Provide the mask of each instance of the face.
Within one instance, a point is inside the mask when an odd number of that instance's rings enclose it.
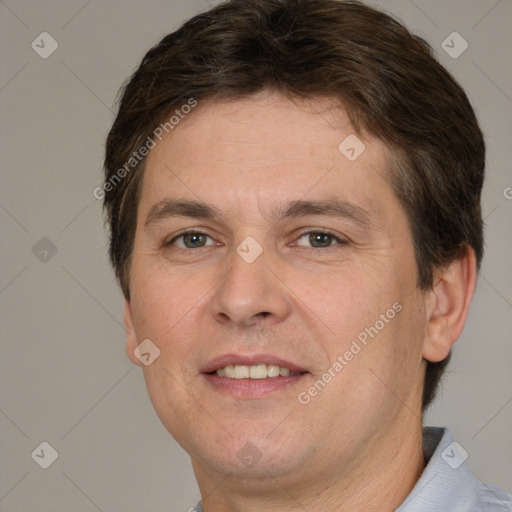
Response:
[[[325,101],[294,102],[274,94],[223,103],[206,103],[200,106],[149,153],[141,192],[130,279],[131,300],[124,310],[128,333],[127,352],[134,362],[141,364],[133,354],[138,344],[149,338],[161,354],[143,369],[150,398],[163,424],[191,456],[196,472],[218,472],[257,482],[270,474],[298,482],[315,472],[318,476],[353,471],[386,445],[400,443],[400,432],[420,423],[423,370],[422,348],[426,330],[424,295],[416,289],[417,275],[411,234],[405,214],[389,186],[389,151],[383,143],[369,136],[356,136],[345,111]]]

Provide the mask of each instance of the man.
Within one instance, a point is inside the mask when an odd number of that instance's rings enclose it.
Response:
[[[128,357],[142,366],[150,398],[164,426],[190,455],[203,500],[195,509],[203,512],[266,511],[511,511],[511,496],[476,480],[464,462],[464,453],[445,429],[422,429],[422,413],[431,401],[454,344],[463,329],[474,290],[483,248],[480,196],[484,172],[484,142],[473,111],[462,89],[431,55],[428,45],[387,15],[360,3],[329,0],[232,0],[194,18],[150,50],[124,90],[118,114],[108,138],[106,156],[105,206],[111,231],[110,256],[124,294]]]

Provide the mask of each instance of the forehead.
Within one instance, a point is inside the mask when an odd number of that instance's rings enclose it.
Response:
[[[148,209],[157,202],[169,197],[183,197],[217,203],[220,208],[231,209],[231,213],[239,215],[252,209],[264,214],[267,207],[275,211],[279,204],[293,200],[338,196],[343,199],[349,198],[363,208],[376,209],[375,196],[385,201],[391,193],[387,178],[389,173],[389,150],[381,141],[368,135],[356,134],[345,109],[331,100],[323,99],[292,101],[276,94],[267,94],[229,102],[208,102],[202,103],[171,132],[150,151],[147,160],[140,209]]]

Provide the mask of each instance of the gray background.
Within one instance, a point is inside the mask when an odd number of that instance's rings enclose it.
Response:
[[[158,420],[147,397],[141,371],[125,356],[122,320],[122,298],[109,267],[99,201],[91,193],[100,182],[104,139],[113,120],[112,108],[118,88],[138,64],[147,50],[184,20],[208,6],[206,1],[176,0],[121,1],[77,0],[7,0],[0,1],[2,58],[0,82],[2,172],[0,194],[2,257],[0,280],[1,333],[0,374],[0,510],[4,512],[184,511],[197,502],[199,494],[188,458]],[[449,426],[456,440],[467,450],[473,471],[484,481],[512,490],[512,375],[510,371],[512,316],[511,230],[512,196],[511,150],[512,84],[510,67],[512,4],[511,0],[391,0],[372,3],[393,12],[415,32],[426,38],[435,48],[441,62],[460,80],[475,106],[488,142],[488,176],[483,201],[487,240],[487,252],[467,328],[458,343],[438,401],[428,414],[428,423]],[[30,45],[42,31],[48,31],[60,46],[47,60],[40,57]],[[30,454],[44,440],[58,452],[58,459],[47,469],[40,468]],[[451,58],[440,45],[455,30],[470,44],[458,59]]]

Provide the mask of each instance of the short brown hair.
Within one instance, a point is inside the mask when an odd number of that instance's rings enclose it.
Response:
[[[435,270],[464,255],[470,246],[474,251],[479,266],[483,255],[483,235],[480,198],[484,175],[485,147],[482,134],[467,96],[447,70],[433,57],[431,47],[389,15],[356,1],[318,0],[231,0],[193,18],[152,48],[124,87],[117,116],[106,142],[105,182],[113,185],[105,189],[104,206],[110,227],[110,257],[125,297],[129,298],[129,273],[135,233],[138,202],[145,161],[143,157],[116,182],[112,181],[135,153],[150,139],[156,127],[192,98],[200,102],[216,99],[231,101],[267,90],[281,93],[292,99],[326,97],[340,101],[347,110],[356,131],[364,131],[386,142],[392,150],[394,166],[390,182],[408,217],[412,233],[418,270],[418,286],[426,291],[432,287]],[[427,364],[423,397],[424,408],[433,400],[438,382],[450,357],[442,362]]]

